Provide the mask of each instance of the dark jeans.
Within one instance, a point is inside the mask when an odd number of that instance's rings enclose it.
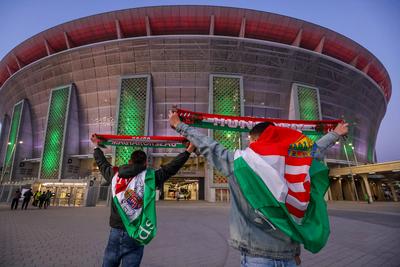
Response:
[[[122,260],[122,267],[139,267],[143,256],[144,246],[139,245],[135,240],[130,237],[126,231],[114,228],[111,228],[108,242],[107,246],[105,250],[103,261],[103,267],[118,267]]]
[[[50,199],[46,199],[44,205],[45,210],[49,205],[50,207]]]
[[[11,206],[11,209],[17,209],[19,201],[19,198],[13,198]]]
[[[24,206],[26,211],[28,205],[30,201],[30,197],[29,199],[25,199],[25,197],[22,204],[22,208],[20,209],[24,209]]]
[[[294,259],[290,260],[278,259],[272,259],[268,258],[258,257],[249,256],[243,253],[241,253],[241,267],[296,267],[296,263]]]

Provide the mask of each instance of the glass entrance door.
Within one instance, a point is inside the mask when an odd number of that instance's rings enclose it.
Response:
[[[56,198],[58,201],[58,205],[61,206],[70,206],[71,202],[71,188],[66,186],[62,186],[58,187]]]
[[[204,178],[187,178],[172,177],[168,181],[164,183],[164,200],[200,200],[204,199],[204,193],[201,187],[204,182]]]
[[[71,194],[72,199],[71,201],[71,205],[78,206],[82,206],[83,204],[84,199],[85,189],[84,187],[74,187],[72,191],[72,196]]]

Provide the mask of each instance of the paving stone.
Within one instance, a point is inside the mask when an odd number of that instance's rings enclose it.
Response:
[[[81,208],[50,208],[46,210],[30,209],[26,211],[11,211],[5,206],[0,206],[0,265],[9,267],[18,266],[101,266],[102,259],[109,232],[108,221],[109,207]],[[158,235],[145,250],[142,267],[223,266],[227,267],[240,265],[240,253],[228,246],[227,241],[229,234],[228,223],[229,205],[200,202],[159,202],[157,206],[158,214]],[[379,203],[374,206],[362,203],[329,203],[329,207],[339,216],[330,216],[331,235],[326,247],[316,254],[312,254],[304,250],[302,252],[303,267],[314,266],[400,266],[400,258],[397,251],[400,246],[400,224],[397,228],[397,221],[400,221],[400,205],[391,203]],[[351,213],[352,211],[366,214],[370,217],[367,222]],[[383,222],[381,216],[393,221],[389,223]]]

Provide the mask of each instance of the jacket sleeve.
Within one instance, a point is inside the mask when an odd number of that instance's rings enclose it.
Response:
[[[328,149],[334,145],[336,141],[338,141],[340,137],[340,135],[333,131],[331,131],[322,137],[317,141],[316,142],[316,150],[313,157],[319,160],[322,160],[325,156],[326,153]]]
[[[107,181],[107,185],[109,185],[114,175],[114,171],[112,166],[107,160],[104,155],[103,151],[99,148],[95,148],[94,151],[94,158],[97,165],[102,175],[105,179]]]
[[[217,169],[221,173],[226,176],[230,176],[233,172],[234,152],[227,149],[222,145],[209,137],[200,133],[195,129],[184,123],[180,123],[176,128],[176,131],[185,137],[196,146],[200,153],[207,158],[207,161]]]
[[[170,162],[168,164],[161,166],[161,168],[155,171],[156,185],[158,187],[160,187],[162,183],[163,183],[172,176],[176,174],[179,170],[186,162],[190,155],[190,153],[186,151],[181,153]]]

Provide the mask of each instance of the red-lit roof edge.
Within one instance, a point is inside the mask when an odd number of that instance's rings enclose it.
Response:
[[[50,28],[35,35],[21,43],[9,52],[0,62],[0,88],[6,80],[23,67],[49,55],[66,50],[70,48],[113,39],[150,35],[193,34],[201,34],[208,35],[210,31],[211,16],[214,16],[214,35],[239,37],[244,28],[244,37],[270,41],[297,46],[309,50],[317,51],[351,65],[362,71],[379,85],[388,103],[391,96],[391,82],[388,72],[380,61],[369,51],[351,39],[329,29],[312,23],[278,14],[248,9],[228,7],[197,5],[176,5],[133,8],[102,13],[73,20]],[[300,42],[295,41],[300,38]]]

